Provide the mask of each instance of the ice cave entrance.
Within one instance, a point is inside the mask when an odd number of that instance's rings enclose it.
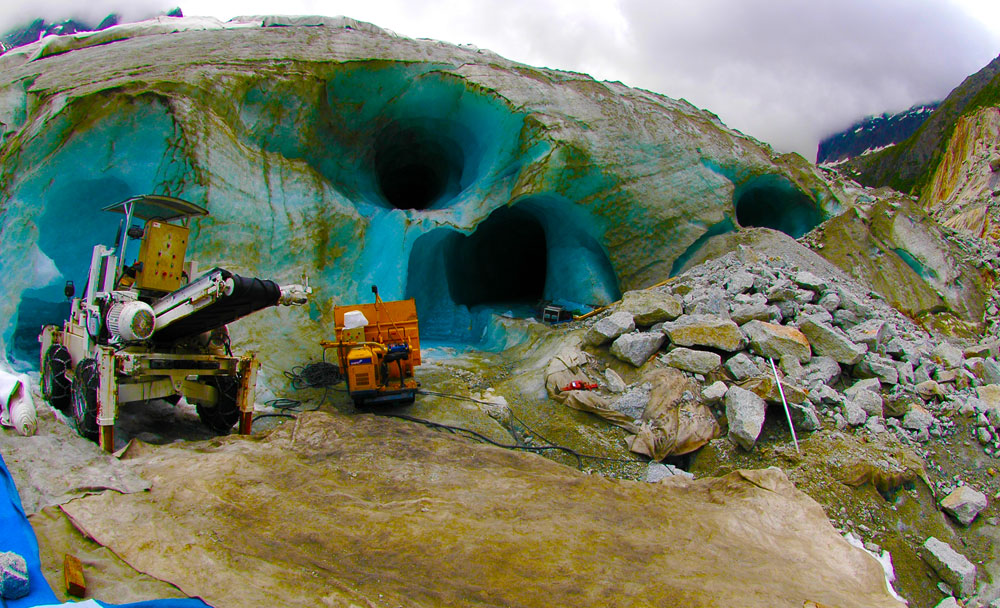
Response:
[[[765,227],[783,232],[794,238],[798,239],[824,220],[823,214],[816,202],[798,189],[786,178],[778,176],[763,176],[752,180],[738,188],[735,197],[736,219],[742,227]]]
[[[470,135],[463,136],[464,128],[453,121],[423,120],[424,121],[394,122],[381,131],[375,141],[374,150],[374,171],[378,186],[384,200],[394,207],[400,209],[425,210],[444,200],[452,199],[467,185],[463,180],[467,153],[464,143],[473,140]]]
[[[407,297],[415,298],[421,317],[421,334],[436,340],[472,343],[488,348],[499,346],[496,342],[494,315],[522,318],[540,318],[542,308],[551,302],[579,312],[615,301],[620,297],[616,276],[605,252],[591,233],[595,224],[571,204],[553,198],[537,197],[510,207],[499,208],[467,234],[445,227],[437,228],[417,239],[411,252],[406,287]]]

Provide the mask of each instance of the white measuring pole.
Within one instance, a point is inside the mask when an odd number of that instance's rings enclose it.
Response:
[[[787,402],[785,397],[780,379],[777,372],[773,358],[769,358],[776,382],[777,383],[784,407],[787,419],[795,447],[797,452],[800,452],[795,432]]]

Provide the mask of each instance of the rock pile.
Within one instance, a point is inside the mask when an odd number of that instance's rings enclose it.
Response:
[[[731,440],[749,451],[759,437],[768,405],[788,401],[796,428],[810,432],[825,425],[871,433],[894,433],[903,443],[918,444],[952,431],[952,417],[940,414],[959,411],[976,419],[975,435],[988,455],[1000,455],[1000,343],[989,342],[964,348],[937,340],[874,294],[847,278],[819,276],[807,263],[792,263],[740,246],[737,250],[697,266],[667,284],[647,290],[627,292],[620,303],[588,328],[583,343],[591,349],[607,347],[610,353],[634,366],[666,366],[681,370],[703,385],[701,398],[727,420]],[[633,402],[628,409],[634,415],[637,410]]]

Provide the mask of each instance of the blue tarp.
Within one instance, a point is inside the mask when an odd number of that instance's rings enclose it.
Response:
[[[60,604],[41,571],[37,539],[24,511],[16,487],[3,459],[0,454],[0,535],[0,552],[12,551],[22,556],[27,563],[29,575],[29,594],[25,597],[17,599],[7,599],[5,604],[6,608],[25,608],[49,604]],[[120,606],[134,608],[210,608],[207,604],[199,599],[167,599],[153,600],[124,604],[112,604],[101,601],[97,602],[103,606]]]

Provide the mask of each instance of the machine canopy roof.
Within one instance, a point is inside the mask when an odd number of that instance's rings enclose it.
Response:
[[[128,206],[132,204],[132,217],[144,220],[154,220],[169,221],[197,216],[208,216],[208,211],[201,206],[173,197],[161,195],[139,195],[106,207],[102,210],[127,214]]]

